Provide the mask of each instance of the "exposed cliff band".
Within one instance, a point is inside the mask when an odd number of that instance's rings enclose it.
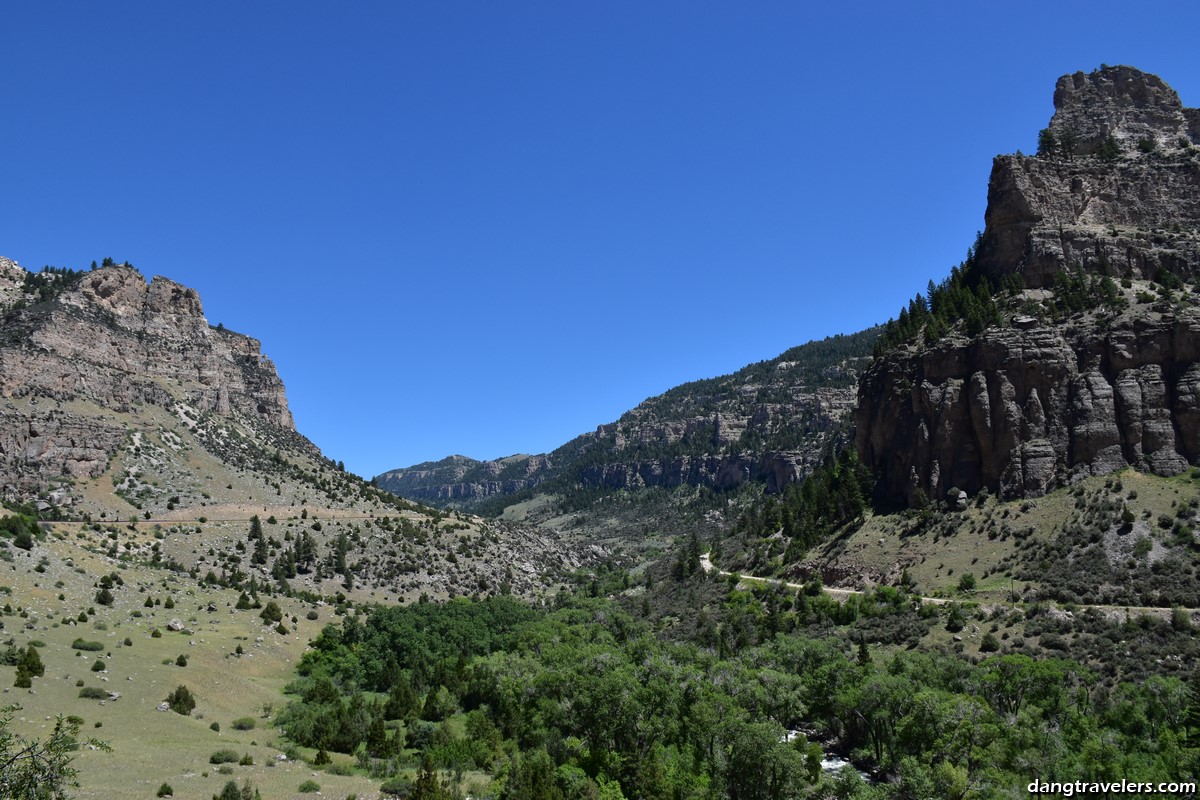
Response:
[[[160,276],[148,283],[139,272],[128,266],[104,267],[85,274],[46,301],[22,296],[26,272],[5,258],[0,265],[0,297],[6,307],[0,334],[0,479],[9,495],[44,488],[48,477],[98,477],[125,436],[125,426],[107,412],[124,413],[143,404],[171,407],[182,402],[199,413],[231,414],[288,431],[295,431],[281,379],[255,339],[208,325],[197,292]]]
[[[975,263],[989,275],[1019,274],[1026,289],[1004,324],[969,338],[955,332],[935,344],[902,347],[878,359],[860,381],[856,417],[858,454],[878,475],[880,496],[892,502],[944,498],[949,490],[992,490],[1009,497],[1038,495],[1087,474],[1103,474],[1128,465],[1162,474],[1175,474],[1200,459],[1200,313],[1185,290],[1181,297],[1168,289],[1200,275],[1200,111],[1183,107],[1174,91],[1155,76],[1127,67],[1106,67],[1087,75],[1077,73],[1059,79],[1055,94],[1056,113],[1043,137],[1049,151],[1036,157],[1000,156],[995,161],[989,186],[986,226]],[[1050,322],[1036,311],[1047,308],[1056,282],[1063,274],[1083,272],[1123,281],[1119,306]]]

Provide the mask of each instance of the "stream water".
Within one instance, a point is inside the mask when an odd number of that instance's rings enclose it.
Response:
[[[821,768],[825,772],[831,774],[839,772],[844,768],[849,767],[857,772],[866,782],[873,782],[872,776],[856,768],[851,762],[839,755],[828,750],[827,743],[814,739],[821,746],[822,752]],[[785,738],[789,743],[798,737],[807,737],[803,731],[789,730]]]

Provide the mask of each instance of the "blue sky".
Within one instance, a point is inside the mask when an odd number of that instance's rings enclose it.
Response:
[[[548,450],[680,382],[726,373],[802,342],[879,323],[961,258],[982,223],[992,156],[1035,148],[1037,131],[1050,120],[1054,82],[1060,74],[1123,62],[1162,75],[1191,106],[1200,105],[1199,9],[1192,3],[853,3],[836,8],[799,2],[439,2],[427,3],[28,3],[7,8],[0,88],[0,252],[27,267],[86,265],[107,255],[199,289],[209,321],[258,337],[284,379],[298,427],[331,456],[364,476],[456,452],[481,458]]]

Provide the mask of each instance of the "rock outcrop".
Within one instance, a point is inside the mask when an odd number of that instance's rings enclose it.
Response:
[[[997,157],[989,187],[986,229],[978,246],[977,267],[992,275],[1019,274],[1028,290],[1011,304],[1005,324],[968,339],[957,331],[933,345],[904,345],[876,360],[860,382],[856,420],[859,457],[877,473],[881,498],[903,502],[945,498],[952,488],[972,492],[986,488],[1008,497],[1035,496],[1085,475],[1106,473],[1129,465],[1162,474],[1175,474],[1200,459],[1200,313],[1191,294],[1159,296],[1151,279],[1173,283],[1200,278],[1200,151],[1196,147],[1200,111],[1184,108],[1175,93],[1158,78],[1127,67],[1107,67],[1088,75],[1079,73],[1059,79],[1049,131],[1070,153]],[[1089,309],[1065,319],[1053,303],[1055,282],[1066,271],[1123,280],[1122,300],[1107,309]]]
[[[863,378],[857,419],[859,456],[875,470],[885,497],[912,501],[921,495],[939,500],[955,488],[973,493],[985,487],[1006,497],[1036,496],[1082,476],[1107,473],[1129,465],[1160,474],[1176,474],[1200,457],[1200,311],[1192,309],[1180,313],[1149,316],[1130,311],[1105,330],[1090,326],[1072,330],[1046,325],[1031,329],[991,328],[973,340],[951,339],[917,353],[884,360]]]
[[[482,462],[458,456],[384,473],[376,478],[377,485],[402,496],[438,504],[470,505],[486,498],[529,490],[632,490],[688,486],[727,490],[749,481],[761,482],[768,491],[778,491],[807,474],[822,456],[823,449],[848,418],[855,401],[854,383],[879,330],[875,329],[848,336],[839,336],[793,348],[774,359],[751,365],[730,375],[684,384],[638,405],[615,422],[602,425],[546,455],[512,457]]]
[[[1176,93],[1158,78],[1127,67],[1108,67],[1088,75],[1078,73],[1060,78],[1055,94],[1056,111],[1049,128],[1058,141],[1073,139],[1072,152],[1046,156],[1002,155],[995,159],[989,185],[985,232],[979,248],[980,267],[993,274],[1019,272],[1028,288],[1051,286],[1057,273],[1075,268],[1116,277],[1154,278],[1160,269],[1190,280],[1200,274],[1200,179],[1200,110],[1184,108]],[[1117,149],[1105,156],[1098,151],[1110,135]]]
[[[67,281],[47,298],[21,294],[25,272],[7,259],[0,259],[0,299],[6,310],[0,329],[0,482],[11,495],[42,489],[52,477],[98,477],[126,434],[125,426],[111,417],[146,404],[170,407],[183,403],[196,414],[237,415],[253,423],[295,432],[282,383],[257,340],[207,324],[197,292],[160,276],[148,283],[138,271],[125,265],[100,268]]]

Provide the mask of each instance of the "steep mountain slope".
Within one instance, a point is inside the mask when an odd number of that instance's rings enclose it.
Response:
[[[999,156],[994,163],[985,230],[949,277],[912,299],[881,333],[874,358],[859,381],[855,420],[857,465],[844,453],[837,464],[777,497],[747,507],[717,546],[719,565],[733,572],[823,580],[850,589],[886,584],[942,595],[1010,601],[1018,597],[1093,605],[1092,613],[1115,615],[1116,604],[1141,606],[1165,618],[1171,606],[1200,607],[1200,551],[1195,534],[1200,518],[1200,436],[1200,246],[1200,150],[1195,145],[1195,116],[1160,79],[1123,66],[1059,79],[1054,120],[1042,134],[1039,156]],[[874,509],[862,496],[876,490]]]
[[[856,417],[858,454],[878,477],[880,498],[908,503],[945,498],[952,489],[973,492],[985,488],[1006,496],[1034,496],[1092,474],[1104,474],[1128,465],[1170,476],[1200,458],[1200,321],[1195,290],[1184,285],[1200,276],[1200,110],[1184,108],[1175,93],[1160,79],[1128,67],[1106,67],[1085,76],[1082,72],[1060,78],[1055,94],[1056,111],[1036,156],[999,156],[994,163],[989,189],[986,230],[968,260],[939,291],[913,300],[897,327],[908,325],[910,336],[894,337],[860,382]],[[959,309],[959,320],[942,312],[952,298]]]
[[[729,375],[685,384],[645,401],[615,422],[580,436],[551,453],[481,462],[458,456],[383,473],[374,479],[379,487],[410,498],[462,507],[499,509],[539,494],[560,496],[573,508],[585,507],[598,498],[620,490],[695,488],[727,490],[755,481],[774,492],[809,471],[852,408],[855,382],[879,331],[874,329],[803,345]]]
[[[112,557],[138,557],[203,574],[208,569],[224,584],[285,582],[316,594],[381,592],[384,597],[544,591],[560,573],[579,567],[581,555],[548,532],[450,515],[399,500],[342,471],[295,429],[281,380],[256,339],[207,324],[197,292],[160,276],[149,282],[128,265],[110,265],[89,272],[53,271],[31,274],[6,259],[0,265],[0,297],[5,303],[0,331],[0,485],[9,504],[32,503],[43,517],[81,519],[95,523],[92,535]],[[98,523],[126,519],[157,531],[159,539],[140,537],[122,553]],[[259,558],[248,559],[253,515],[269,523]]]

